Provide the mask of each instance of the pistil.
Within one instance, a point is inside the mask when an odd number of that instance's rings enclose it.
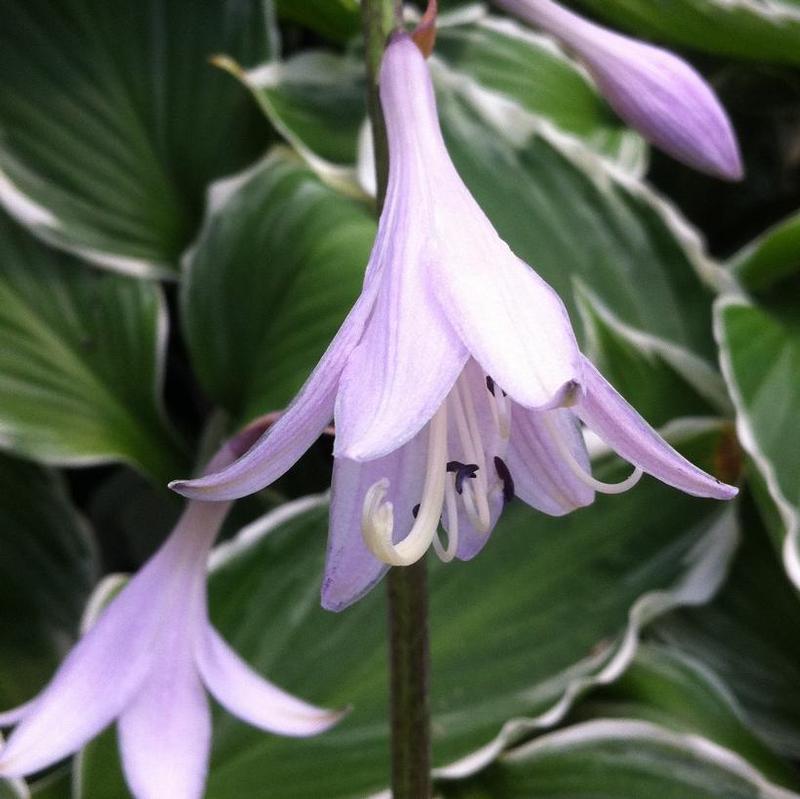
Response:
[[[422,496],[414,523],[408,535],[397,544],[393,543],[394,516],[392,503],[384,500],[390,484],[387,478],[383,478],[370,487],[365,496],[362,514],[362,535],[367,546],[376,557],[388,564],[398,566],[408,566],[420,559],[431,545],[436,534],[443,506],[447,476],[445,465],[447,461],[447,403],[445,402],[431,420],[429,428],[426,473]]]

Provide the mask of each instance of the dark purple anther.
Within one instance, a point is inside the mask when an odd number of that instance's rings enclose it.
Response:
[[[492,377],[487,375],[486,378],[486,386],[489,392],[495,397],[496,384]],[[500,390],[504,397],[507,396],[507,393],[501,389]]]
[[[451,461],[447,463],[447,472],[455,472],[455,486],[456,490],[459,495],[463,493],[463,485],[465,479],[474,479],[479,467],[475,464],[466,464],[456,461]]]
[[[508,503],[515,497],[515,488],[513,478],[508,467],[502,458],[495,456],[494,461],[496,471],[503,484],[503,495],[504,503]]]

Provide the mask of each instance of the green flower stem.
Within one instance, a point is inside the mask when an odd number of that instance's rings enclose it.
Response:
[[[427,576],[425,559],[411,566],[392,568],[387,576],[391,712],[392,799],[427,799],[432,795],[429,693],[430,658],[429,654]],[[388,34],[402,21],[402,0],[362,0],[362,13],[368,81],[368,111],[372,126],[376,168],[378,209],[382,208],[388,176],[388,153],[385,126],[378,95],[378,74]]]
[[[388,574],[388,607],[391,703],[392,799],[427,799],[432,794],[429,689],[430,658],[429,653],[427,575],[425,558],[408,567],[393,567]]]
[[[367,110],[372,125],[377,183],[377,198],[378,210],[381,209],[385,195],[388,172],[388,149],[385,124],[380,104],[378,88],[378,79],[381,62],[387,39],[392,30],[401,24],[402,16],[402,0],[363,0],[361,4],[363,29],[365,42],[365,57],[368,82],[367,87]]]

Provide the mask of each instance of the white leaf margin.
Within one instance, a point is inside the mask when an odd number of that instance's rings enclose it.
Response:
[[[122,255],[89,247],[81,246],[71,241],[68,232],[61,220],[47,208],[26,195],[4,172],[0,169],[0,205],[19,223],[46,244],[73,255],[94,265],[125,275],[140,278],[172,280],[178,279],[175,271],[168,263]]]
[[[502,752],[533,732],[550,727],[562,721],[577,700],[592,688],[613,683],[630,665],[637,650],[642,629],[658,617],[678,607],[703,605],[713,598],[727,575],[731,560],[739,541],[739,529],[734,508],[724,509],[686,556],[687,570],[671,588],[645,593],[636,600],[629,611],[627,627],[611,650],[589,659],[580,665],[591,668],[596,667],[597,671],[572,677],[567,683],[559,700],[547,710],[535,717],[522,717],[511,719],[505,723],[494,740],[467,756],[451,764],[434,770],[434,777],[446,779],[462,779],[471,776],[497,759]],[[390,794],[378,794],[383,798]]]
[[[785,570],[795,587],[800,590],[800,508],[795,507],[784,494],[780,486],[775,466],[760,446],[734,373],[730,349],[727,342],[723,320],[724,311],[730,307],[755,307],[746,297],[737,294],[719,297],[715,302],[713,308],[714,335],[718,345],[721,368],[736,411],[736,430],[739,441],[753,461],[764,480],[769,494],[776,506],[785,530],[785,534],[781,554]]]
[[[724,379],[709,363],[689,350],[661,337],[640,330],[622,321],[578,276],[572,279],[577,308],[586,332],[587,342],[586,352],[592,361],[600,351],[596,318],[618,338],[631,346],[647,360],[660,359],[682,378],[717,411],[724,415],[733,415],[734,408],[728,395]]]
[[[186,246],[179,259],[182,282],[181,291],[183,295],[188,294],[187,283],[191,276],[192,266],[199,248],[220,216],[226,209],[229,203],[234,200],[241,190],[263,173],[268,171],[277,163],[293,163],[299,166],[307,165],[296,150],[282,144],[276,144],[258,159],[237,173],[217,179],[207,186],[204,216],[194,239]]]
[[[765,20],[777,27],[781,27],[788,22],[800,21],[800,9],[795,9],[780,0],[705,0],[705,4],[733,12],[740,10]]]
[[[72,241],[68,230],[60,218],[49,209],[31,198],[0,168],[0,205],[18,222],[47,245],[76,256],[90,264],[132,277],[173,282],[181,278],[174,263],[152,259],[121,255],[112,251],[83,246]],[[262,0],[260,5],[269,48],[275,59],[280,57],[281,44],[275,9],[271,0]]]
[[[354,60],[321,50],[307,50],[285,61],[269,61],[256,67],[246,69],[233,59],[226,56],[217,56],[211,60],[214,65],[228,72],[248,90],[273,127],[291,146],[309,167],[325,183],[345,196],[363,200],[365,196],[358,182],[356,165],[344,165],[333,163],[315,153],[283,120],[266,94],[264,89],[276,89],[285,84],[311,82],[321,86],[338,84],[362,76],[361,66]]]
[[[780,0],[705,0],[705,4],[731,11],[741,10],[769,21],[780,27],[787,22],[800,21],[800,9],[795,8]]]
[[[771,782],[740,755],[701,736],[690,733],[680,733],[651,722],[628,719],[598,719],[579,724],[544,735],[525,745],[505,754],[499,759],[499,763],[517,764],[534,761],[538,758],[582,748],[597,743],[620,741],[627,743],[635,750],[641,743],[651,743],[670,747],[699,761],[703,761],[724,770],[748,783],[760,799],[798,799],[800,795]]]

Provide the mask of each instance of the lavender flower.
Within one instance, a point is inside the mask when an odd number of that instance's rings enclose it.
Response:
[[[483,547],[505,504],[514,494],[547,514],[560,515],[592,502],[596,491],[619,492],[633,485],[643,470],[688,493],[728,500],[737,491],[694,467],[661,439],[580,353],[564,305],[554,291],[502,241],[457,174],[442,139],[429,72],[421,54],[405,34],[396,34],[386,51],[380,77],[381,100],[388,128],[390,170],[386,200],[360,297],[322,359],[285,414],[240,460],[215,475],[171,484],[179,492],[198,499],[231,499],[256,491],[284,474],[335,417],[336,435],[328,557],[322,599],[325,608],[340,610],[364,594],[391,565],[412,564],[432,545],[443,559],[472,557]],[[637,467],[632,477],[618,485],[606,485],[592,477],[579,419]],[[437,537],[440,519],[448,533],[446,545]]]
[[[736,138],[726,114],[713,91],[704,80],[688,63],[665,50],[617,33],[592,23],[548,0],[495,0],[499,6],[528,22],[547,30],[578,56],[590,71],[603,94],[620,117],[662,150],[697,170],[728,180],[740,180],[743,171]]]
[[[190,502],[165,544],[119,594],[65,659],[52,681],[29,703],[0,715],[0,725],[18,725],[0,753],[0,779],[35,773],[73,753],[117,719],[124,772],[136,799],[193,799],[203,794],[211,737],[211,720],[204,685],[226,709],[251,724],[282,735],[303,736],[318,734],[336,722],[341,714],[319,709],[295,698],[262,679],[228,645],[208,621],[206,601],[206,559],[228,509],[228,503]],[[255,440],[249,433],[227,444],[209,465],[212,470],[226,467]]]

